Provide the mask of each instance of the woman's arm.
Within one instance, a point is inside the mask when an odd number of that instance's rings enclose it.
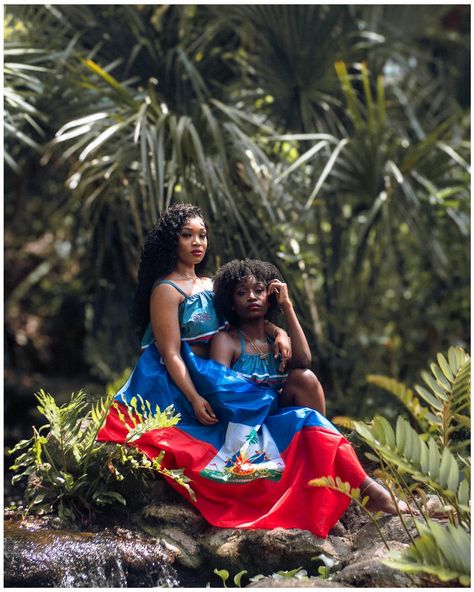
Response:
[[[206,425],[214,424],[218,421],[208,401],[197,392],[187,368],[180,354],[181,340],[178,317],[178,308],[181,298],[178,292],[169,285],[163,284],[158,286],[153,290],[150,300],[150,316],[152,329],[158,348],[169,373],[176,385],[190,402],[199,421]]]
[[[287,284],[275,279],[271,281],[268,287],[269,294],[275,293],[278,303],[284,311],[288,329],[288,332],[292,342],[292,356],[290,364],[292,368],[308,368],[311,363],[311,352],[307,341],[301,326],[299,322],[288,294]]]
[[[215,335],[211,341],[210,350],[209,354],[210,358],[230,368],[236,356],[236,347],[235,342],[228,332],[221,331]]]

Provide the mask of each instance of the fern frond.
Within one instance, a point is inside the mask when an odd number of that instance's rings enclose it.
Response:
[[[93,404],[87,417],[82,420],[81,424],[83,431],[81,437],[79,446],[81,451],[86,451],[91,450],[95,443],[99,431],[103,425],[114,399],[114,393],[109,393],[106,397]],[[84,428],[85,421],[87,422],[87,426]]]
[[[464,447],[452,436],[462,429],[470,429],[470,357],[461,347],[450,347],[447,358],[440,353],[437,356],[437,363],[430,364],[431,374],[423,370],[421,375],[428,389],[420,385],[415,386],[416,391],[429,405],[433,414],[438,420],[431,422],[443,446],[448,446],[452,450]]]
[[[382,375],[369,375],[365,378],[369,383],[379,387],[394,395],[407,409],[416,420],[419,425],[421,430],[428,431],[431,423],[439,423],[438,418],[426,407],[421,404],[419,399],[414,395],[413,391],[402,383]]]
[[[398,417],[395,431],[385,418],[376,415],[372,423],[354,422],[354,428],[359,435],[378,455],[388,465],[395,468],[401,474],[407,474],[416,481],[423,482],[436,492],[446,498],[447,503],[451,503],[455,505],[458,511],[464,515],[463,504],[458,498],[459,484],[467,478],[462,479],[458,464],[454,456],[448,448],[440,449],[434,438],[428,438],[427,442],[416,432],[404,418]]]
[[[128,428],[129,432],[126,438],[125,442],[129,444],[135,441],[148,431],[172,427],[178,423],[181,417],[179,413],[175,413],[174,405],[171,405],[162,411],[157,405],[154,411],[152,411],[150,402],[137,395],[137,397],[132,397],[129,403],[122,395],[122,401],[126,408],[128,416],[133,427],[127,422],[125,422],[125,417],[122,412],[118,409],[120,418]]]
[[[429,519],[425,524],[417,522],[417,527],[421,535],[405,550],[401,552],[392,551],[383,563],[393,568],[410,573],[423,573],[435,576],[443,582],[458,580],[462,586],[470,586],[470,536],[463,528],[450,524],[445,527]]]

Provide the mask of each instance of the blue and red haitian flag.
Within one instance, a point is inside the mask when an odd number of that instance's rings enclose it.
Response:
[[[168,469],[183,468],[197,499],[193,501],[183,488],[170,479],[170,484],[195,505],[211,525],[228,528],[293,528],[306,529],[324,538],[347,507],[350,500],[341,493],[308,485],[309,480],[324,476],[337,476],[357,488],[366,475],[349,443],[327,419],[314,410],[297,407],[278,408],[276,390],[256,385],[238,373],[212,360],[206,360],[194,355],[187,344],[183,343],[181,352],[198,392],[209,401],[219,420],[218,424],[206,426],[199,423],[190,404],[171,379],[154,343],[144,351],[129,379],[116,396],[118,408],[138,395],[151,404],[152,411],[158,406],[162,410],[172,404],[181,417],[177,426],[147,432],[132,444],[152,459],[165,450],[164,464]],[[112,406],[98,440],[125,443],[128,430],[122,419],[129,414],[124,409],[122,414]]]

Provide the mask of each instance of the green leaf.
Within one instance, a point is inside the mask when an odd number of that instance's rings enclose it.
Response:
[[[469,501],[469,483],[467,479],[463,479],[460,484],[459,487],[457,495],[460,504],[467,505]]]
[[[428,574],[437,578],[442,582],[449,582],[457,579],[464,587],[470,584],[470,536],[462,527],[451,525],[444,527],[428,519],[426,525],[417,522],[417,527],[421,535],[403,552],[390,552],[387,560],[383,561],[388,566],[410,573]]]
[[[440,469],[441,456],[434,440],[431,437],[428,443],[428,451],[429,449],[428,462],[429,470],[428,472],[431,479],[436,480],[438,477]]]
[[[447,486],[450,491],[455,492],[457,491],[459,482],[459,469],[454,457],[451,457],[451,461],[449,467],[449,471],[447,479]]]
[[[297,573],[303,569],[302,567],[300,567],[290,570],[280,570],[276,572],[279,576],[281,576],[285,578],[293,578]]]
[[[219,571],[216,567],[213,571],[216,575],[220,577],[223,583],[224,587],[226,587],[227,589],[226,582],[230,575],[228,571],[224,569],[220,570]]]
[[[396,443],[398,450],[403,451],[405,450],[406,438],[406,434],[405,425],[404,421],[400,415],[397,420],[396,427]]]
[[[448,381],[452,383],[454,380],[454,376],[448,363],[445,357],[440,353],[438,353],[437,356],[438,363]]]
[[[445,389],[443,389],[425,370],[420,374],[426,383],[437,396],[444,401],[448,400],[446,394]]]
[[[235,575],[233,579],[234,583],[237,587],[241,587],[241,579],[243,576],[244,575],[248,573],[248,571],[246,570],[242,570]]]
[[[455,352],[455,349],[451,346],[448,351],[448,361],[450,368],[454,375],[456,373],[459,367],[457,359]]]
[[[442,408],[442,403],[437,399],[423,387],[419,385],[415,385],[415,389],[418,394],[428,403],[435,409],[437,410],[441,410]]]
[[[451,384],[446,378],[442,372],[436,364],[431,364],[430,367],[437,381],[446,391],[450,391],[451,389]]]

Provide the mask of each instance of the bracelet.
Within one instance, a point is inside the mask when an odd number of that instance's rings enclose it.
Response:
[[[372,486],[378,484],[374,481],[371,481],[368,485],[367,484],[361,492],[360,490],[360,497]]]

